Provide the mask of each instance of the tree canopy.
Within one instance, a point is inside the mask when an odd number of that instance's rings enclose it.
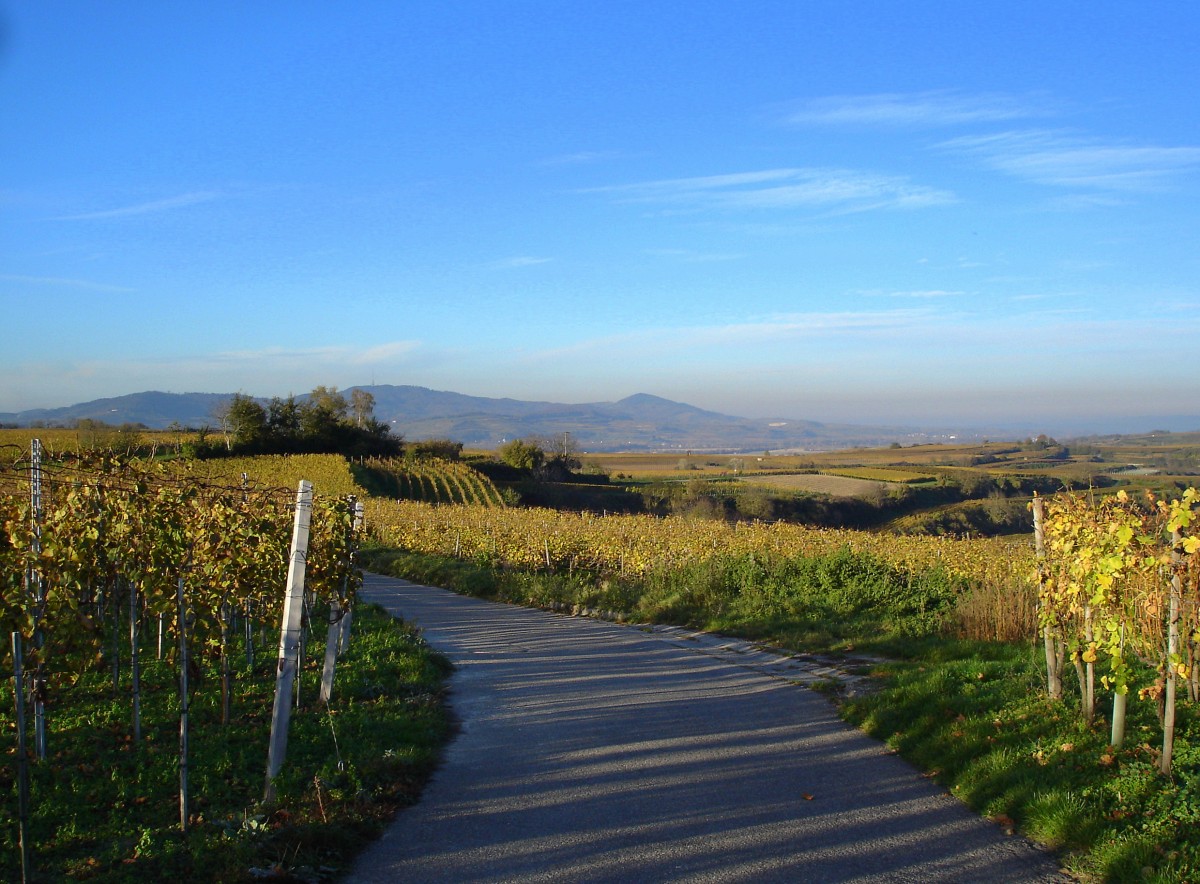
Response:
[[[292,453],[340,453],[348,456],[369,455],[398,455],[404,446],[402,437],[392,434],[389,426],[375,419],[373,397],[364,391],[353,390],[351,403],[334,387],[317,386],[305,399],[275,397],[265,404],[245,394],[236,394],[214,412],[221,425],[227,452],[239,454]]]

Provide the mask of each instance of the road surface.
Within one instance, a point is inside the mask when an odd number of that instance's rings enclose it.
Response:
[[[787,882],[1065,882],[1052,855],[976,816],[884,746],[840,721],[828,700],[758,661],[680,635],[498,604],[369,574],[362,595],[421,628],[427,641],[454,661],[449,702],[462,727],[418,804],[401,812],[382,838],[362,855],[345,880],[352,882]]]

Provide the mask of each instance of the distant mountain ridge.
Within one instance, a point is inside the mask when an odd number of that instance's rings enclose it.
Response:
[[[912,429],[831,424],[782,418],[754,419],[726,415],[641,392],[615,402],[571,404],[473,396],[416,386],[372,385],[342,390],[347,396],[355,388],[374,395],[376,417],[410,440],[449,438],[471,448],[494,448],[508,439],[570,433],[583,450],[675,450],[746,451],[796,448],[813,449],[928,441],[928,435]],[[66,426],[83,419],[98,420],[112,424],[139,423],[158,430],[174,425],[194,428],[219,425],[214,411],[234,394],[176,393],[148,391],[52,409],[35,409],[14,413],[0,413],[0,423],[26,426],[36,423]]]

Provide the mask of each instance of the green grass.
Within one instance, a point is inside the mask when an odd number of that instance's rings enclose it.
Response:
[[[1109,748],[1109,724],[1101,715],[1091,726],[1082,722],[1076,701],[1051,702],[1044,694],[1036,648],[989,645],[978,648],[963,646],[942,660],[931,654],[924,660],[889,665],[880,692],[845,702],[844,715],[928,772],[979,813],[1006,822],[1010,820],[1033,838],[1062,851],[1069,867],[1089,879],[1107,881],[1185,881],[1200,878],[1200,728],[1193,707],[1181,707],[1173,777],[1159,775],[1157,763],[1161,737],[1153,711],[1144,703],[1130,703],[1129,737],[1123,750]]]
[[[1127,745],[1119,752],[1108,749],[1108,723],[1101,714],[1091,726],[1081,722],[1077,697],[1055,702],[1045,696],[1040,645],[954,640],[944,634],[959,589],[938,574],[903,584],[882,564],[862,555],[841,554],[767,570],[750,559],[736,559],[654,577],[642,583],[594,578],[585,574],[533,574],[490,567],[482,563],[378,549],[363,551],[363,567],[495,599],[547,607],[615,612],[633,621],[671,622],[760,639],[800,652],[872,652],[892,659],[870,672],[879,690],[841,705],[843,715],[920,767],[978,812],[1060,851],[1065,864],[1087,881],[1200,881],[1200,726],[1194,706],[1180,703],[1173,776],[1165,777],[1156,772],[1161,733],[1151,704],[1130,700]]]
[[[301,684],[303,706],[292,719],[286,765],[277,780],[278,798],[274,807],[261,807],[274,682],[274,654],[263,652],[255,679],[243,667],[236,682],[232,724],[219,723],[219,682],[207,665],[193,696],[189,734],[190,828],[180,832],[178,793],[178,696],[173,665],[149,662],[143,672],[143,741],[132,741],[128,690],[115,697],[108,672],[88,671],[53,692],[48,710],[50,758],[31,767],[31,851],[36,880],[235,882],[253,880],[252,869],[291,874],[294,880],[326,880],[345,867],[356,851],[376,836],[397,808],[415,800],[449,731],[440,691],[449,664],[426,647],[418,635],[376,608],[358,607],[350,647],[338,665],[329,711],[315,703],[321,648],[315,636]],[[19,879],[12,681],[0,693],[7,762],[0,771],[0,854],[0,879]]]

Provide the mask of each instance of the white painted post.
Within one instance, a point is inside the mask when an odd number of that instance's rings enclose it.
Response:
[[[344,655],[348,649],[351,632],[353,608],[349,607],[342,612],[339,636],[338,637],[338,656]]]
[[[18,804],[18,832],[21,861],[21,883],[26,884],[32,875],[29,852],[29,809],[30,799],[28,762],[26,742],[26,727],[24,713],[23,658],[23,643],[20,631],[11,633],[14,667],[14,693],[17,734]]]
[[[179,806],[181,831],[187,832],[189,815],[189,785],[188,766],[189,744],[189,712],[190,708],[188,671],[189,667],[188,648],[188,617],[185,598],[185,587],[184,578],[180,576],[177,582],[178,631],[180,662],[179,768]]]
[[[1165,701],[1163,730],[1164,736],[1162,753],[1160,759],[1160,772],[1165,775],[1171,774],[1175,738],[1176,720],[1177,663],[1180,643],[1180,608],[1182,593],[1181,571],[1182,567],[1182,540],[1180,531],[1175,529],[1172,536],[1171,568],[1172,572],[1168,619],[1167,678],[1165,688]]]
[[[340,637],[341,627],[342,607],[339,599],[335,596],[331,602],[327,630],[326,647],[319,696],[319,701],[328,705],[330,701],[338,645]]]
[[[299,484],[279,648],[276,683],[264,797],[264,802],[270,804],[275,800],[274,778],[278,775],[285,759],[294,679],[296,675],[298,649],[303,608],[305,570],[312,511],[312,483],[302,480]]]
[[[337,657],[344,653],[344,643],[348,643],[349,635],[349,622],[351,610],[348,588],[349,580],[348,570],[342,584],[341,595],[333,597],[330,606],[325,655],[319,695],[319,700],[327,705],[331,698],[333,678]],[[363,504],[352,497],[353,519],[351,529],[347,534],[345,554],[348,568],[353,568],[356,543],[355,538],[361,528],[363,519]]]
[[[339,658],[347,652],[350,640],[353,611],[353,599],[347,597],[347,603],[341,614],[341,627],[338,639],[338,647],[337,654]],[[353,535],[351,558],[352,567],[356,559],[358,539],[361,534],[364,523],[364,504],[359,500],[355,499],[354,508]]]
[[[34,626],[33,643],[38,652],[38,661],[33,674],[34,743],[36,756],[40,760],[46,760],[48,753],[48,746],[45,713],[45,699],[46,679],[41,652],[45,641],[42,625],[46,603],[46,580],[36,565],[26,573],[26,579],[33,598],[34,610]],[[35,559],[40,555],[43,517],[42,460],[43,451],[41,440],[36,438],[31,441],[31,469],[30,473],[32,528],[32,549]]]

